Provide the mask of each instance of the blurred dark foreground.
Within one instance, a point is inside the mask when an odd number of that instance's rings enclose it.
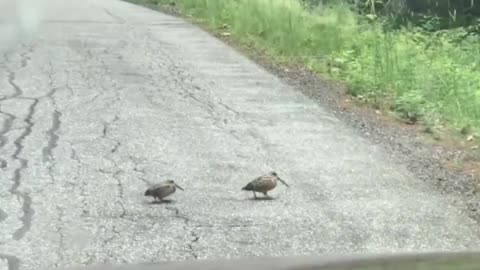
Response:
[[[100,265],[87,267],[73,268],[68,269],[73,270],[164,270],[218,270],[222,269],[233,270],[347,270],[480,270],[480,252],[463,252],[459,253],[421,253],[375,255],[336,256],[330,255],[320,256],[276,257],[252,257],[240,259],[224,260],[202,260],[175,262],[155,263],[124,265]]]

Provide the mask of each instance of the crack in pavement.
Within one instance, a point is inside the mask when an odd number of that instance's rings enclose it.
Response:
[[[59,130],[61,123],[60,119],[62,114],[57,110],[57,105],[54,96],[58,89],[59,88],[54,87],[54,81],[53,76],[54,72],[53,67],[53,62],[49,61],[49,70],[48,74],[50,91],[44,96],[52,102],[54,109],[52,113],[52,124],[47,133],[48,137],[48,141],[47,145],[42,150],[43,162],[47,164],[48,173],[53,181],[56,182],[55,178],[53,174],[53,170],[55,166],[55,159],[53,155],[53,151],[57,146],[59,138],[57,131]]]
[[[120,230],[119,232],[114,224],[112,227],[112,229],[113,235],[105,239],[102,239],[101,249],[99,250],[105,251],[106,249],[105,247],[110,244],[113,240],[121,237]],[[115,257],[111,250],[107,250],[106,253],[107,256],[103,259],[103,263],[105,264],[110,263],[108,259],[115,258]],[[106,231],[106,226],[103,225],[99,228],[101,228]],[[123,259],[122,259],[124,263],[128,263]]]
[[[14,93],[8,96],[2,96],[2,98],[0,98],[0,101],[6,100],[18,97],[22,95],[24,93],[23,92],[19,86],[15,83],[16,75],[17,74],[13,71],[5,64],[4,66],[6,71],[7,71],[7,80],[9,85],[13,88],[14,92]],[[5,54],[4,52],[3,56],[5,60],[5,63],[9,62],[9,60],[6,52]]]
[[[45,163],[54,161],[53,152],[54,149],[56,148],[59,137],[57,133],[55,133],[59,130],[61,123],[61,119],[60,121],[61,114],[56,109],[52,114],[52,124],[50,128],[47,132],[48,136],[49,137],[47,146],[44,147],[42,151],[43,158],[43,162]]]
[[[115,15],[107,9],[105,8],[103,8],[104,12],[106,13],[112,18],[116,21],[116,23],[124,24],[126,21],[126,20],[116,15]]]
[[[115,143],[114,145],[110,151],[111,152],[107,154],[103,157],[111,161],[116,165],[118,165],[112,159],[108,157],[110,155],[116,153],[121,145],[121,142],[114,139],[108,137],[109,130],[111,125],[118,121],[119,119],[118,115],[115,115],[114,119],[112,121],[108,122],[104,122],[103,125],[102,134],[102,138],[113,141]]]
[[[47,145],[42,150],[43,162],[47,164],[47,169],[50,176],[54,182],[56,181],[53,175],[53,170],[55,166],[56,161],[53,155],[53,151],[57,146],[59,138],[57,131],[59,130],[61,123],[60,116],[61,118],[61,113],[56,110],[52,113],[52,124],[50,128],[47,132],[48,136],[48,141]]]
[[[8,165],[8,163],[5,159],[1,158],[0,159],[0,169],[5,169]]]
[[[87,196],[87,190],[86,192],[87,182],[81,180],[80,185],[80,190],[82,209],[82,215],[88,215],[88,205],[86,200]],[[89,167],[88,166],[88,165],[80,160],[74,147],[72,143],[69,142],[69,143],[71,150],[70,159],[74,160],[75,161],[81,166]],[[80,173],[77,169],[76,174],[76,175],[73,179],[75,183],[79,177]]]
[[[167,71],[171,74],[171,78],[179,87],[180,92],[172,91],[186,98],[188,98],[199,104],[209,114],[212,125],[224,131],[229,135],[241,143],[247,143],[247,137],[240,135],[234,130],[229,130],[226,125],[227,123],[226,114],[219,114],[219,110],[217,108],[221,107],[226,111],[234,115],[235,120],[238,121],[249,124],[246,120],[240,117],[242,115],[238,111],[226,104],[221,99],[216,98],[214,102],[208,97],[199,98],[209,93],[206,89],[202,89],[198,84],[194,82],[194,78],[189,74],[187,70],[183,69],[179,63],[179,59],[172,59],[168,51],[163,48],[155,47],[160,51],[164,51],[166,56],[165,58],[171,68]],[[263,136],[257,131],[252,129],[247,130],[247,134],[253,141],[252,143],[256,144],[260,154],[264,157],[265,160],[268,160],[269,156],[266,152],[265,147],[268,146]],[[154,47],[152,43],[149,47]],[[186,85],[194,88],[190,89]],[[224,121],[220,121],[221,117]],[[230,122],[234,119],[230,118]]]
[[[66,72],[66,76],[67,78],[65,83],[65,87],[68,91],[71,97],[72,96],[73,98],[74,94],[74,93],[73,89],[70,84],[70,76],[71,72],[67,70]]]
[[[54,87],[54,82],[53,75],[55,72],[54,70],[52,61],[50,60],[48,65],[49,65],[48,77],[50,90],[45,96],[46,97],[50,99],[52,101],[53,105],[54,108],[57,109],[57,106],[54,96],[58,89],[57,87]]]
[[[215,225],[207,224],[204,224],[200,225],[196,225],[195,228],[219,228],[223,229],[238,228],[248,228],[259,227],[263,224],[221,224]]]
[[[8,214],[0,208],[0,223],[4,221],[8,216]]]
[[[80,75],[83,82],[86,83],[86,88],[89,89],[93,89],[94,87],[91,83],[92,76],[89,75],[88,72],[83,72],[90,70],[86,67],[85,67],[80,71]],[[86,64],[89,60],[93,59],[97,60],[93,54],[92,52],[92,48],[88,46],[87,47],[87,43],[82,43],[82,49],[83,49],[85,53],[84,57],[84,61]],[[90,103],[93,103],[99,97],[104,95],[105,91],[96,91],[94,97],[90,100],[86,102]],[[96,74],[101,77],[106,76],[106,72],[107,68],[106,63],[102,61],[101,64],[102,64],[103,70],[102,74]],[[73,91],[68,83],[67,82],[67,86],[70,87],[70,91],[73,97]],[[100,90],[105,90],[105,88],[101,85],[99,85]]]
[[[2,129],[0,131],[0,149],[4,147],[8,142],[8,137],[4,136],[12,129],[13,123],[13,121],[17,118],[13,115],[5,112],[0,109],[0,114],[7,116],[3,123]],[[7,167],[9,163],[5,160],[6,159],[0,158],[0,168],[3,169]]]
[[[81,190],[82,199],[81,199],[83,211],[83,215],[89,215],[88,204],[86,199],[88,196],[87,188],[88,184],[84,181],[82,181]],[[94,59],[98,61],[98,57],[95,57],[91,47],[87,46],[87,44],[83,42],[83,46],[85,54],[85,62]],[[72,143],[69,143],[72,151],[70,158],[75,161],[81,166],[89,167],[89,165],[81,161]],[[99,93],[98,90],[88,103],[95,102],[98,97],[105,95],[105,94],[109,88],[106,87],[101,84],[99,86]],[[117,116],[109,123],[103,123],[102,138],[113,140],[107,137],[108,129],[111,124],[118,120],[118,116]],[[80,76],[90,89],[95,88],[90,84],[91,76],[85,72],[80,72]],[[102,58],[99,61],[102,67],[100,76],[106,76],[108,69],[108,65]],[[114,91],[114,96],[111,101],[103,105],[106,109],[119,100],[118,91]],[[123,187],[117,172],[114,176],[120,193],[123,197]],[[114,147],[110,150],[110,154],[116,153],[121,145],[120,142],[115,141]],[[126,218],[126,210],[121,200],[118,203],[122,209],[121,218]],[[68,75],[67,88],[73,96],[73,89],[68,83],[69,79]],[[109,159],[116,166],[119,171],[118,166],[113,160]],[[108,159],[108,154],[104,157]],[[76,177],[79,177],[78,172]],[[104,171],[103,173],[108,173]]]
[[[129,158],[132,162],[134,165],[133,171],[140,174],[139,179],[140,177],[140,180],[148,185],[151,185],[152,183],[146,179],[146,175],[147,175],[145,170],[144,169],[140,169],[138,168],[139,164],[135,159],[136,158],[130,155]]]
[[[25,68],[28,64],[28,63],[31,59],[32,58],[28,55],[30,54],[34,52],[34,51],[33,47],[28,47],[28,50],[20,54],[21,58],[21,68]]]
[[[13,255],[4,254],[0,253],[0,259],[5,260],[7,261],[8,269],[9,270],[18,270],[20,266],[20,259],[17,257]]]
[[[70,142],[69,144],[72,151],[70,155],[70,158],[75,161],[81,165],[87,166],[87,164],[81,161],[74,147],[73,148],[73,144]]]
[[[239,112],[230,106],[226,104],[221,101],[217,101],[217,104],[222,106],[223,107],[227,110],[233,113],[237,116],[240,116],[240,112]]]
[[[4,147],[8,142],[8,138],[5,136],[11,129],[13,125],[13,121],[14,121],[16,117],[14,115],[5,112],[0,109],[0,114],[7,116],[0,131],[0,148]]]
[[[106,246],[117,237],[120,235],[118,231],[116,229],[114,224],[112,228],[113,235],[105,239],[99,239],[102,241],[100,250],[104,251]],[[100,225],[98,232],[99,230],[99,232],[103,231],[107,231],[107,227],[104,225]],[[106,263],[106,257],[104,260],[104,263]],[[111,255],[110,253],[109,255]]]
[[[117,187],[119,195],[119,199],[115,202],[121,206],[122,212],[119,216],[119,218],[126,218],[126,216],[127,212],[124,203],[123,205],[124,193],[124,188],[121,180],[117,177],[121,174],[125,172],[119,168],[118,169],[118,165],[115,162],[111,160],[114,163],[117,170],[113,172],[111,172],[101,169],[97,170],[101,173],[106,174],[111,174],[114,179],[115,179],[117,183]]]
[[[121,145],[122,144],[118,141],[115,141],[115,144],[110,151],[110,154],[112,154],[116,153]]]
[[[125,172],[118,165],[116,161],[115,161],[109,156],[116,153],[121,145],[121,142],[117,140],[108,137],[109,133],[110,126],[120,119],[118,115],[116,115],[112,121],[103,123],[102,137],[109,140],[113,141],[115,143],[110,152],[105,155],[104,154],[104,158],[111,161],[114,165],[117,171],[112,172],[108,172],[104,170],[100,169],[99,171],[102,173],[108,173],[112,174],[113,178],[116,180],[118,189],[119,199],[117,202],[120,206],[123,212],[118,216],[121,218],[125,218],[127,213],[125,206],[123,203],[124,195],[124,189],[123,184],[119,177],[120,174]]]
[[[59,236],[59,245],[57,251],[57,255],[59,259],[55,262],[55,266],[58,268],[63,260],[64,259],[64,255],[63,254],[66,248],[65,243],[65,236],[62,231],[63,227],[62,225],[58,225],[59,224],[63,224],[61,219],[64,214],[65,210],[62,208],[57,206],[58,214],[57,222],[57,227],[56,232]]]
[[[205,109],[213,125],[221,130],[227,130],[225,126],[227,119],[225,118],[228,113],[228,112],[233,114],[235,118],[239,118],[240,113],[226,104],[220,99],[217,97],[210,96],[204,97],[209,92],[205,89],[204,89],[194,82],[194,78],[178,64],[179,59],[172,59],[167,56],[166,58],[169,62],[171,69],[167,72],[170,72],[171,76],[170,78],[178,85],[181,91],[173,91],[184,98],[193,100],[195,102]],[[234,132],[230,131],[227,133],[238,141],[243,143],[243,139]],[[227,113],[219,113],[221,106]],[[165,55],[169,55],[167,51]],[[215,101],[211,99],[215,97]],[[159,50],[163,50],[160,47]],[[202,93],[199,95],[196,93]],[[223,118],[223,121],[219,120]]]
[[[199,241],[200,238],[192,227],[190,227],[191,219],[186,216],[181,215],[179,209],[175,207],[171,206],[166,206],[166,209],[170,210],[174,212],[176,218],[183,220],[184,224],[183,228],[184,230],[189,232],[192,238],[188,244],[187,244],[190,254],[194,259],[198,259],[198,255],[195,251],[194,246],[195,243]]]
[[[12,159],[20,161],[21,166],[14,171],[13,181],[14,183],[11,187],[9,191],[13,194],[17,195],[17,197],[21,197],[23,201],[22,208],[24,214],[20,219],[22,222],[22,226],[14,232],[13,239],[18,240],[22,238],[31,227],[31,220],[35,212],[32,207],[32,201],[31,197],[27,194],[18,190],[21,183],[21,172],[28,167],[28,159],[20,158],[19,155],[23,150],[23,146],[22,144],[25,138],[31,134],[32,128],[34,124],[32,121],[33,114],[35,113],[35,108],[40,100],[37,99],[32,99],[33,101],[29,107],[29,111],[24,121],[27,125],[23,132],[14,142],[16,149],[13,155],[12,154]]]
[[[122,209],[122,213],[118,216],[121,218],[125,218],[127,213],[127,211],[123,202],[124,198],[124,189],[123,185],[121,181],[118,177],[119,172],[118,174],[114,174],[113,176],[117,181],[118,191],[120,199],[119,201],[118,199],[118,203]]]
[[[7,68],[8,76],[7,74],[8,82],[13,89],[14,89],[14,93],[11,95],[7,97],[2,98],[5,99],[12,99],[18,97],[23,94],[23,92],[19,86],[15,83],[16,73]]]

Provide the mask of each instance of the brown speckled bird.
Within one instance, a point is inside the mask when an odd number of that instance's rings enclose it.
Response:
[[[181,190],[183,191],[183,189],[172,180],[167,180],[167,181],[157,184],[156,184],[152,186],[147,189],[144,195],[147,196],[152,196],[156,200],[157,198],[161,201],[166,197],[174,193],[175,192],[177,187]]]
[[[256,200],[257,196],[256,198],[256,192],[260,192],[262,193],[267,197],[268,197],[267,192],[273,189],[277,186],[277,181],[278,181],[282,182],[285,186],[290,187],[276,174],[277,173],[273,171],[268,174],[255,178],[244,187],[241,189],[247,191],[252,191]]]

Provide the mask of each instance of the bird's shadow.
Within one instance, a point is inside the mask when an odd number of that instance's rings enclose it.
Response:
[[[260,197],[254,198],[256,197],[252,197],[247,200],[256,201],[268,201],[275,200],[275,198],[271,197]]]
[[[255,199],[254,197],[242,198],[229,197],[227,198],[222,198],[223,200],[239,202],[252,201],[271,201],[276,199],[272,197],[258,197]]]
[[[174,200],[155,200],[146,202],[144,203],[150,205],[154,205],[169,204],[174,203]]]

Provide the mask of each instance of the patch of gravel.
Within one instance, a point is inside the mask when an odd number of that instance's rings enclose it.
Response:
[[[370,108],[356,105],[346,93],[346,89],[342,84],[329,80],[323,79],[319,76],[299,66],[288,66],[274,63],[264,54],[254,49],[239,45],[228,37],[216,35],[220,39],[242,53],[298,91],[315,101],[321,106],[331,111],[337,117],[356,131],[358,135],[383,146],[392,159],[404,164],[413,175],[432,186],[432,191],[451,196],[455,198],[453,202],[460,210],[465,212],[473,219],[480,223],[480,182],[475,174],[470,175],[463,170],[457,170],[444,165],[446,163],[466,160],[470,155],[467,151],[457,148],[427,142],[418,127],[401,123]],[[174,16],[182,17],[174,5],[149,7]],[[209,29],[198,25],[205,30],[212,33]],[[136,2],[131,0],[125,0],[131,2]]]

